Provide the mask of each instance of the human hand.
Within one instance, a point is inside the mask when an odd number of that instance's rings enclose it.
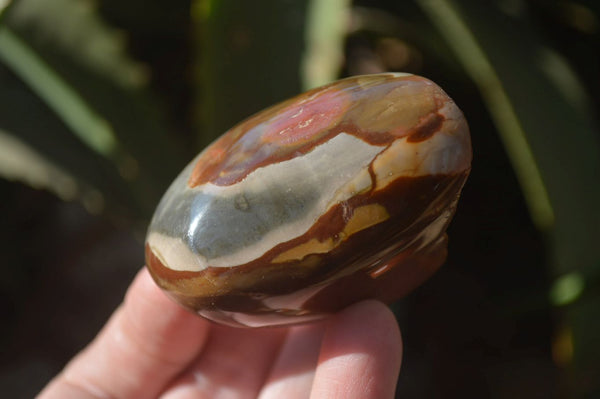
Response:
[[[346,399],[393,398],[401,360],[402,347],[400,333],[393,315],[385,305],[374,301],[366,301],[352,306],[322,322],[285,328],[243,329],[220,326],[187,312],[165,296],[144,269],[137,275],[121,305],[92,343],[70,362],[65,368],[39,395],[39,399],[64,398],[146,398],[159,397],[171,399],[190,398],[228,398],[342,398]]]

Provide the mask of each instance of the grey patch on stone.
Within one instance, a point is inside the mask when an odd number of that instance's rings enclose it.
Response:
[[[234,253],[259,241],[269,232],[285,224],[294,222],[304,217],[319,199],[318,187],[306,184],[299,185],[290,191],[287,186],[270,185],[259,191],[230,197],[220,197],[202,192],[186,190],[180,193],[170,192],[168,204],[160,204],[151,226],[152,230],[169,236],[182,237],[192,251],[205,257],[209,260]]]

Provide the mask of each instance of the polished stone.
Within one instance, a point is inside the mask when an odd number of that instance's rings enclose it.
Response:
[[[160,202],[149,228],[146,244],[147,265],[157,284],[179,303],[205,317],[225,324],[241,326],[266,326],[296,323],[320,318],[357,301],[371,297],[390,302],[408,293],[431,275],[445,261],[447,242],[445,231],[455,209],[462,186],[469,174],[472,155],[468,126],[460,110],[442,89],[427,79],[413,75],[392,73],[348,78],[308,92],[267,109],[233,127],[196,157],[176,179]]]

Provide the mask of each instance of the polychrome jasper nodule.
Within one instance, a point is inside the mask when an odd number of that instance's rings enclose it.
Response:
[[[460,110],[442,89],[427,79],[413,75],[392,73],[348,78],[308,92],[260,112],[231,129],[195,158],[172,184],[160,203],[150,226],[146,243],[146,263],[157,284],[179,303],[205,317],[226,324],[240,326],[268,326],[315,320],[362,299],[374,298],[389,302],[401,297],[427,279],[445,261],[447,242],[445,231],[455,209],[462,186],[470,170],[472,154],[468,126]]]

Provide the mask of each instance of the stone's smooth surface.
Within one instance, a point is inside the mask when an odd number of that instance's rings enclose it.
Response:
[[[405,74],[381,74],[349,78],[318,88],[262,111],[231,129],[194,159],[173,183],[159,205],[149,228],[146,245],[147,264],[156,282],[182,305],[209,319],[236,326],[266,326],[296,323],[319,318],[364,298],[375,298],[390,302],[404,295],[428,278],[446,258],[446,228],[454,212],[461,189],[468,175],[472,156],[468,127],[460,110],[440,88],[426,78]]]

